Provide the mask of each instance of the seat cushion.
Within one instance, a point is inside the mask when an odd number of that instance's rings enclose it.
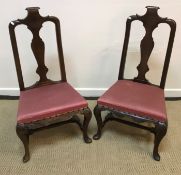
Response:
[[[166,112],[164,93],[164,90],[158,87],[144,84],[131,81],[132,80],[118,80],[115,84],[98,99],[98,104],[119,110],[123,112],[126,112],[140,116],[144,116],[150,118],[161,121],[165,121],[167,119]]]
[[[85,99],[67,83],[63,81],[63,83],[54,84],[31,89],[30,90],[22,91],[20,92],[20,96],[18,114],[17,119],[19,124],[20,123],[27,123],[44,119],[52,117],[54,117],[58,114],[61,114],[72,111],[87,107],[88,105]]]

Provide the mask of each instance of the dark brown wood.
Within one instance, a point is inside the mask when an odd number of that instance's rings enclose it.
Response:
[[[9,31],[14,57],[20,90],[23,91],[41,86],[44,86],[50,84],[57,83],[66,82],[66,75],[64,61],[62,45],[61,41],[60,24],[59,19],[53,16],[49,16],[43,17],[39,14],[39,7],[32,7],[26,9],[28,13],[26,18],[13,21],[9,24]],[[23,162],[27,162],[30,158],[29,147],[29,136],[35,132],[46,129],[59,126],[65,124],[72,123],[76,123],[80,128],[83,133],[83,138],[86,143],[91,143],[92,141],[87,134],[88,126],[92,116],[91,110],[87,107],[85,108],[69,112],[62,114],[58,114],[47,119],[36,121],[29,123],[22,123],[24,124],[17,123],[16,131],[18,136],[21,140],[24,146],[25,154],[23,158]],[[38,66],[36,71],[40,78],[35,84],[29,87],[25,87],[23,77],[17,43],[16,41],[15,30],[16,27],[23,24],[27,26],[27,28],[31,31],[33,36],[31,44],[32,51],[35,57]],[[42,39],[39,35],[40,30],[44,22],[53,22],[55,25],[56,36],[57,46],[59,58],[61,77],[61,81],[53,81],[47,78],[48,69],[45,64],[45,60],[44,56],[45,50],[45,45]],[[83,125],[80,121],[78,114],[84,116]]]
[[[24,154],[23,161],[24,163],[28,161],[29,161],[30,157],[29,148],[29,137],[30,133],[28,129],[24,127],[17,125],[16,127],[16,131],[18,136],[22,142],[24,146],[25,152],[25,156]]]
[[[83,109],[82,109],[61,115],[60,115],[55,118],[42,120],[30,123],[21,124],[17,124],[16,129],[17,134],[24,146],[25,151],[25,155],[23,157],[23,162],[25,163],[29,161],[30,160],[29,145],[29,136],[33,134],[35,132],[39,131],[56,127],[66,124],[73,123],[77,124],[83,133],[83,136],[85,143],[91,143],[92,141],[91,137],[90,139],[87,133],[88,127],[92,114],[90,109],[89,108],[85,108]],[[80,114],[84,115],[84,120],[83,124],[81,123],[79,117],[75,114]]]
[[[154,147],[153,152],[153,158],[158,161],[160,160],[160,156],[158,152],[158,148],[160,143],[162,139],[166,134],[167,130],[167,122],[169,121],[162,122],[153,119],[148,116],[141,117],[130,113],[126,112],[119,111],[115,109],[99,105],[96,105],[95,109],[94,110],[94,114],[96,118],[97,124],[98,127],[97,132],[93,137],[94,140],[97,140],[101,138],[102,134],[102,130],[104,126],[105,126],[107,122],[112,121],[120,122],[120,123],[135,127],[149,131],[155,135]],[[102,121],[101,112],[104,111],[109,111],[108,115],[105,118],[103,122]],[[143,123],[152,123],[156,126],[154,127],[148,127],[141,124]],[[129,121],[127,120],[129,117]]]
[[[87,143],[91,143],[92,141],[91,137],[90,139],[89,136],[87,134],[88,126],[92,116],[92,113],[91,112],[88,108],[84,110],[83,113],[84,117],[83,128],[83,133],[84,141]]]
[[[60,23],[57,17],[51,16],[42,17],[39,13],[39,8],[37,7],[31,7],[26,9],[28,13],[26,18],[13,21],[9,24],[9,29],[11,41],[15,62],[18,78],[20,89],[21,90],[23,90],[49,84],[56,83],[58,82],[56,82],[48,79],[46,75],[48,71],[48,69],[45,65],[45,60],[44,56],[45,48],[44,43],[42,39],[39,35],[40,29],[41,29],[44,22],[53,22],[55,25],[56,36],[57,42],[57,47],[58,51],[59,59],[61,74],[62,81],[66,82],[66,77],[64,61],[62,45],[61,43],[60,24]],[[15,28],[20,25],[22,25],[22,24],[27,26],[27,28],[31,31],[33,36],[31,46],[34,55],[37,62],[38,66],[36,71],[40,78],[38,82],[36,82],[33,86],[25,88],[23,79],[22,70],[20,62],[20,59],[17,45],[15,33]]]
[[[102,107],[100,105],[96,105],[96,107],[94,109],[94,113],[97,123],[98,128],[97,132],[93,137],[94,141],[95,140],[101,139],[100,138],[102,134],[102,131],[101,133],[103,126],[101,115],[101,113],[102,109],[101,111]]]
[[[154,42],[152,36],[154,29],[161,23],[165,23],[169,25],[171,29],[170,31],[170,35],[166,53],[161,80],[159,87],[164,89],[168,70],[171,55],[174,39],[176,28],[176,24],[174,20],[166,18],[161,18],[158,14],[158,7],[148,6],[147,11],[144,16],[135,15],[131,16],[127,19],[125,36],[121,60],[119,73],[118,80],[124,80],[124,72],[127,52],[130,34],[131,27],[131,23],[136,20],[138,20],[142,22],[146,32],[141,42],[140,49],[141,47],[141,61],[137,67],[138,71],[138,75],[132,80],[141,83],[148,84],[153,86],[146,78],[146,73],[148,72],[149,68],[147,64],[154,46]],[[128,125],[149,131],[155,135],[154,147],[153,152],[153,158],[158,161],[160,160],[160,156],[158,152],[158,148],[160,143],[162,139],[166,134],[167,130],[167,120],[163,122],[164,121],[159,121],[152,118],[148,116],[138,116],[128,112],[124,112],[105,106],[100,105],[96,105],[94,109],[94,115],[95,115],[98,127],[97,132],[93,137],[95,140],[100,139],[102,133],[102,129],[108,121],[116,121]],[[108,115],[105,118],[102,122],[101,112],[104,111],[109,111]],[[148,127],[142,124],[146,122],[147,123],[152,123],[156,126],[152,127]]]
[[[127,51],[128,47],[130,34],[131,26],[132,22],[137,20],[142,22],[146,32],[141,42],[140,48],[141,50],[141,59],[140,63],[137,68],[138,69],[138,73],[137,77],[134,78],[134,81],[150,84],[148,80],[147,80],[145,76],[146,74],[149,70],[149,68],[147,64],[151,54],[154,47],[154,40],[153,42],[152,34],[155,28],[157,28],[160,23],[165,23],[169,25],[171,29],[170,31],[170,35],[166,53],[164,65],[162,74],[161,78],[160,87],[163,88],[165,87],[165,83],[169,64],[173,45],[176,28],[176,24],[174,20],[166,18],[162,18],[158,15],[158,11],[159,7],[149,6],[147,6],[147,11],[143,16],[137,15],[130,16],[127,20],[126,25],[125,39],[124,42],[122,54],[120,67],[119,74],[118,78],[119,80],[124,79],[124,71],[126,60]]]
[[[166,134],[167,132],[167,128],[168,126],[167,121],[165,122],[157,122],[155,125],[154,136],[155,134],[154,146],[153,155],[154,159],[158,161],[160,160],[160,156],[158,152],[158,148],[161,141]]]

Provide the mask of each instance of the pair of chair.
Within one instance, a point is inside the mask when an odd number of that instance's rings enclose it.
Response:
[[[29,137],[33,132],[69,123],[76,123],[83,132],[83,138],[86,143],[91,143],[92,141],[87,133],[88,127],[92,114],[85,99],[79,95],[69,83],[67,83],[61,39],[60,26],[58,18],[51,16],[42,17],[39,13],[39,7],[32,7],[26,9],[28,12],[26,19],[19,19],[10,23],[9,26],[10,35],[17,73],[20,90],[19,108],[18,109],[16,130],[18,136],[24,144],[25,154],[23,158],[23,162],[27,162],[30,158],[29,149]],[[98,129],[97,134],[93,137],[95,140],[101,138],[101,130],[107,122],[112,120],[150,131],[155,134],[155,138],[153,156],[155,160],[160,160],[160,157],[158,153],[158,147],[160,142],[166,133],[167,129],[167,121],[164,96],[164,88],[169,64],[174,38],[176,27],[174,20],[159,17],[158,12],[158,7],[147,6],[147,12],[142,16],[136,15],[128,17],[126,24],[126,31],[118,80],[103,96],[98,99],[94,112],[97,121]],[[152,35],[153,30],[157,27],[159,23],[167,23],[171,28],[169,41],[164,64],[160,85],[158,86],[151,84],[145,77],[146,72],[149,70],[147,63],[154,46]],[[38,66],[36,71],[40,78],[32,87],[25,87],[22,72],[18,50],[15,33],[15,28],[22,24],[26,25],[33,35],[31,46],[32,50],[37,62]],[[62,80],[58,81],[53,81],[47,78],[48,69],[45,65],[44,56],[45,48],[44,43],[39,35],[43,22],[54,22],[55,26],[58,52]],[[124,70],[129,39],[131,23],[136,20],[142,21],[145,28],[146,33],[141,42],[141,61],[138,67],[138,76],[131,80],[124,80]],[[155,124],[155,127],[147,127],[140,123],[149,122]],[[101,111],[110,111],[102,122]],[[84,115],[83,125],[80,121],[78,114]],[[131,121],[126,119],[126,117],[133,120]]]

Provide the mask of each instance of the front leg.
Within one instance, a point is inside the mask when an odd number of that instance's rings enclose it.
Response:
[[[96,105],[96,107],[94,109],[94,114],[97,122],[97,126],[98,128],[97,132],[93,137],[94,140],[96,140],[100,139],[101,135],[101,131],[103,126],[101,115],[101,110],[99,106],[100,105]]]
[[[158,148],[161,141],[166,134],[167,130],[167,122],[158,122],[157,124],[156,122],[154,134],[155,134],[154,146],[153,155],[154,159],[158,161],[160,160],[160,156],[158,152]]]
[[[91,143],[92,141],[92,139],[88,136],[87,132],[89,123],[91,119],[92,115],[92,113],[90,109],[88,108],[87,108],[83,110],[84,117],[83,128],[83,137],[85,142],[87,143]]]
[[[24,127],[17,124],[16,129],[17,134],[20,139],[22,142],[24,146],[25,152],[25,156],[24,154],[23,161],[24,163],[30,160],[29,145],[29,133],[28,129],[25,129]]]

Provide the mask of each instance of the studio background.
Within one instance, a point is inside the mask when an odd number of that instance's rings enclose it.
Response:
[[[35,6],[39,6],[41,15],[45,16],[47,15],[56,16],[60,19],[61,27],[62,42],[64,54],[67,77],[68,82],[80,92],[84,96],[99,96],[117,80],[125,31],[127,17],[136,13],[142,15],[146,12],[145,6],[150,5],[155,5],[160,7],[159,14],[162,17],[168,17],[174,19],[177,24],[177,29],[166,85],[166,96],[173,97],[181,97],[181,78],[180,74],[181,64],[181,23],[180,19],[181,11],[181,0],[176,0],[172,1],[166,0],[159,0],[155,1],[151,0],[90,0],[64,0],[60,1],[40,0],[14,0],[16,1],[6,0],[0,7],[1,22],[0,27],[0,95],[19,95],[19,90],[13,55],[9,36],[8,25],[10,21],[25,17],[27,13],[25,10],[26,7]],[[37,64],[30,47],[32,36],[31,32],[24,26],[19,26],[16,31],[20,57],[26,85],[32,85],[38,78],[36,72]],[[147,78],[154,83],[159,83],[169,35],[170,28],[165,24],[160,24],[153,34],[155,45],[149,61],[149,66],[151,71],[147,74]],[[49,69],[48,77],[58,81],[60,74],[58,62],[58,57],[55,34],[54,25],[50,23],[45,23],[40,33],[42,38],[45,43],[45,61]],[[133,22],[127,57],[126,70],[125,74],[127,78],[132,78],[138,74],[136,68],[140,59],[140,42],[145,33],[144,28],[141,22]]]

